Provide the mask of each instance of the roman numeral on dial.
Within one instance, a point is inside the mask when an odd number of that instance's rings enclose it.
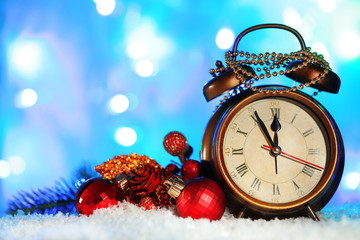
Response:
[[[308,130],[304,132],[303,131],[303,136],[306,137],[315,132],[314,131],[312,128]]]
[[[255,178],[252,183],[250,187],[254,189],[259,191],[261,184],[261,180],[255,177]]]
[[[309,149],[308,150],[308,155],[319,155],[320,153],[320,149],[318,148],[311,148]]]
[[[295,188],[295,191],[299,189],[300,188],[295,181],[292,181]]]
[[[306,165],[303,169],[302,172],[303,173],[310,177],[312,177],[315,171],[314,169]]]
[[[291,125],[292,124],[294,123],[295,119],[297,116],[297,114],[295,114],[291,121]]]
[[[273,195],[280,195],[280,193],[279,186],[277,184],[273,184]]]
[[[254,120],[257,125],[258,123],[257,119],[255,115],[256,114],[251,114],[250,117]]]
[[[245,136],[246,138],[248,134],[249,133],[244,132],[239,129],[238,128],[236,132],[241,134]]]
[[[277,118],[280,119],[280,108],[271,108],[272,115],[274,118],[276,113]]]
[[[234,149],[233,147],[232,151],[232,155],[243,155],[244,151],[243,153],[243,148],[238,149]]]
[[[248,169],[245,163],[241,164],[240,166],[236,167],[237,172],[239,173],[240,177],[243,177],[248,171]]]

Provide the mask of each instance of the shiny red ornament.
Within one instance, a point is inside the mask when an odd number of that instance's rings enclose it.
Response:
[[[144,209],[147,210],[153,209],[157,210],[157,205],[158,207],[156,200],[153,198],[149,196],[145,197],[143,197],[140,201],[138,205],[140,207],[146,208]]]
[[[164,170],[164,173],[165,177],[170,175],[179,173],[180,169],[179,171],[178,165],[177,167],[175,164],[168,164]]]
[[[179,157],[182,163],[185,159],[184,155],[188,149],[189,146],[187,140],[183,134],[177,131],[172,131],[166,135],[163,141],[163,144],[166,151],[170,154],[174,156],[179,156]]]
[[[226,204],[225,196],[221,188],[212,180],[205,178],[198,178],[188,182],[176,201],[176,208],[179,215],[184,218],[189,217],[194,219],[207,218],[211,221],[220,219],[224,213]]]
[[[183,164],[180,171],[181,171],[181,175],[188,180],[191,180],[196,178],[201,177],[202,173],[201,163],[197,161],[193,160],[186,160]]]
[[[75,197],[75,206],[78,214],[88,215],[88,216],[92,214],[94,210],[102,208],[106,208],[118,204],[118,201],[121,200],[120,194],[121,190],[109,180],[105,178],[100,177],[96,177],[88,180],[81,185],[78,190]]]

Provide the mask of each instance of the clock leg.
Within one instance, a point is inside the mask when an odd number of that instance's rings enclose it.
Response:
[[[236,218],[243,218],[244,215],[247,208],[246,205],[244,205],[237,215]]]
[[[311,219],[312,217],[314,221],[320,221],[320,220],[315,213],[308,204],[306,207],[306,209],[308,213],[311,217]]]

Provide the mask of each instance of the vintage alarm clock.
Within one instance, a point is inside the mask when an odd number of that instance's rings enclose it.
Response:
[[[306,48],[303,38],[296,30],[285,25],[277,24],[264,24],[251,27],[240,33],[236,39],[232,51],[225,53],[226,67],[218,60],[216,64],[217,68],[209,71],[215,77],[204,86],[204,97],[209,101],[225,93],[228,95],[209,121],[202,140],[201,157],[205,176],[212,178],[221,185],[227,196],[227,203],[233,213],[238,217],[261,218],[265,219],[310,216],[315,220],[319,220],[315,213],[326,205],[336,191],[342,175],[344,164],[344,147],[340,132],[334,120],[327,110],[316,99],[301,91],[304,87],[311,87],[321,91],[337,93],[340,86],[340,79],[330,68],[328,63],[320,56]],[[266,28],[278,28],[294,34],[300,42],[301,50],[287,54],[276,53],[252,54],[236,50],[240,41],[247,33]],[[266,78],[275,77],[279,75],[285,75],[298,83],[294,87],[276,86],[253,86],[254,82]]]

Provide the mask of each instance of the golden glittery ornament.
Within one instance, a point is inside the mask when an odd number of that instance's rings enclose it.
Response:
[[[121,174],[130,175],[131,171],[132,171],[141,164],[145,163],[149,164],[155,168],[159,168],[162,169],[162,166],[160,165],[154,160],[144,155],[138,155],[134,153],[133,153],[129,155],[122,155],[116,156],[112,159],[110,159],[106,162],[102,163],[102,164],[95,167],[95,170],[101,174],[101,176],[110,180],[114,178],[118,175]]]

